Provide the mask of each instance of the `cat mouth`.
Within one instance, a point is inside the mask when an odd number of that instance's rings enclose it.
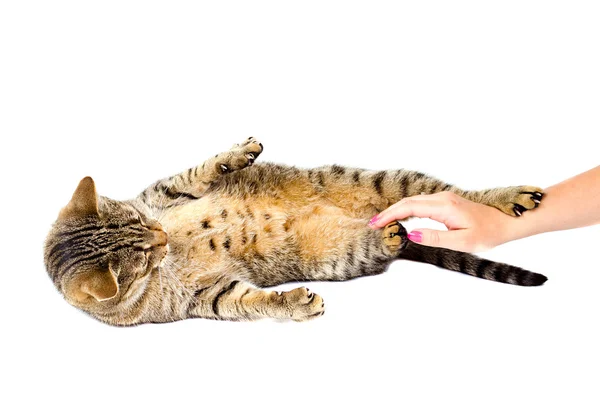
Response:
[[[162,268],[166,265],[167,257],[170,251],[170,248],[168,244],[161,246],[160,250],[162,257],[154,266],[153,269]]]
[[[158,268],[162,268],[165,264],[166,258],[169,252],[168,235],[161,227],[153,230],[152,241],[151,239],[150,244],[154,246],[156,253],[160,258],[157,263],[153,266],[153,269]]]

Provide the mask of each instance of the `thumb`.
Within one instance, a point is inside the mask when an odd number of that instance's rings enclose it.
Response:
[[[416,243],[433,247],[439,247],[453,250],[464,251],[468,251],[466,230],[460,230],[444,231],[428,229],[413,229],[408,235],[408,239]]]

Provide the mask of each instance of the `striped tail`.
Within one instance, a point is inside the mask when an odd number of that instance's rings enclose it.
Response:
[[[485,279],[499,282],[523,286],[538,286],[543,284],[548,279],[544,275],[528,271],[521,268],[480,258],[471,254],[451,250],[442,248],[435,248],[413,243],[409,241],[406,248],[400,252],[399,258],[432,264],[442,268],[459,272]]]

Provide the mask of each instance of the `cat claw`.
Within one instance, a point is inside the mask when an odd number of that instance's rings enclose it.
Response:
[[[523,212],[527,211],[526,210],[524,207],[518,204],[514,204],[513,210],[516,215],[517,216],[521,216]]]

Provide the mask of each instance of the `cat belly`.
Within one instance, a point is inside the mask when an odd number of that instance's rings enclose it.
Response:
[[[232,198],[220,198],[208,196],[183,205],[170,209],[161,222],[169,237],[170,250],[174,260],[186,261],[188,265],[200,266],[204,268],[214,268],[227,264],[227,261],[244,260],[251,256],[260,255],[266,257],[275,253],[289,242],[289,225],[293,223],[298,211],[288,212],[285,208],[272,202],[243,200]]]
[[[271,200],[229,198],[208,196],[170,210],[161,221],[169,237],[170,256],[183,283],[198,284],[204,279],[226,275],[247,280],[259,285],[276,284],[298,279],[309,279],[331,278],[335,275],[324,270],[321,264],[330,258],[340,256],[350,241],[366,229],[366,220],[349,217],[344,210],[325,202],[315,202],[302,206],[287,205]]]

